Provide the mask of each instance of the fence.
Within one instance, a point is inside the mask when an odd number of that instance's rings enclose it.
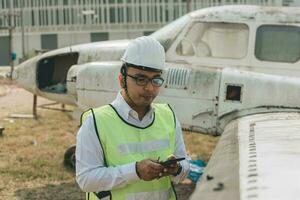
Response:
[[[16,31],[20,31],[22,24],[26,27],[26,32],[61,31],[72,31],[103,30],[109,31],[129,29],[136,30],[141,29],[145,29],[153,30],[181,16],[190,11],[206,7],[212,6],[234,4],[270,5],[278,6],[287,5],[291,2],[279,0],[2,0],[0,4],[0,27],[8,27],[11,18],[11,25],[16,28]]]

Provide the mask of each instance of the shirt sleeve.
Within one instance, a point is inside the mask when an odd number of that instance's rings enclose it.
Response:
[[[77,136],[76,153],[76,179],[79,186],[83,191],[88,192],[94,192],[107,191],[111,190],[115,188],[121,188],[134,181],[139,180],[135,170],[135,162],[127,164],[114,167],[106,167],[104,163],[104,158],[102,149],[95,130],[93,115],[91,113],[82,125],[78,132]]]
[[[176,176],[171,176],[172,181],[177,184],[178,183],[186,178],[190,169],[189,161],[190,159],[187,154],[183,138],[182,131],[180,123],[176,116],[176,137],[175,146],[175,150],[174,154],[176,158],[185,157],[186,159],[182,161],[180,161],[181,167],[182,165],[182,169],[181,173]]]

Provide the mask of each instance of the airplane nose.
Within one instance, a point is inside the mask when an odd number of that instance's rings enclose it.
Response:
[[[13,70],[12,78],[16,83],[19,86],[33,93],[35,93],[36,89],[36,66],[37,60],[36,58],[32,58],[16,66],[15,67],[14,72]]]

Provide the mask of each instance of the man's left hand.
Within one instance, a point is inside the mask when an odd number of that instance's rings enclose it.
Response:
[[[181,166],[180,166],[179,162],[174,163],[176,164],[171,164],[170,166],[166,167],[164,167],[162,171],[159,175],[159,179],[160,178],[165,176],[176,175],[178,171]],[[177,158],[173,155],[172,155],[170,156],[169,156],[167,160],[173,160]]]

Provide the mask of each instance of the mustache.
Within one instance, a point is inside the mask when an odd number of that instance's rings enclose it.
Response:
[[[147,98],[155,98],[156,96],[157,95],[145,94],[141,94],[140,96]]]

